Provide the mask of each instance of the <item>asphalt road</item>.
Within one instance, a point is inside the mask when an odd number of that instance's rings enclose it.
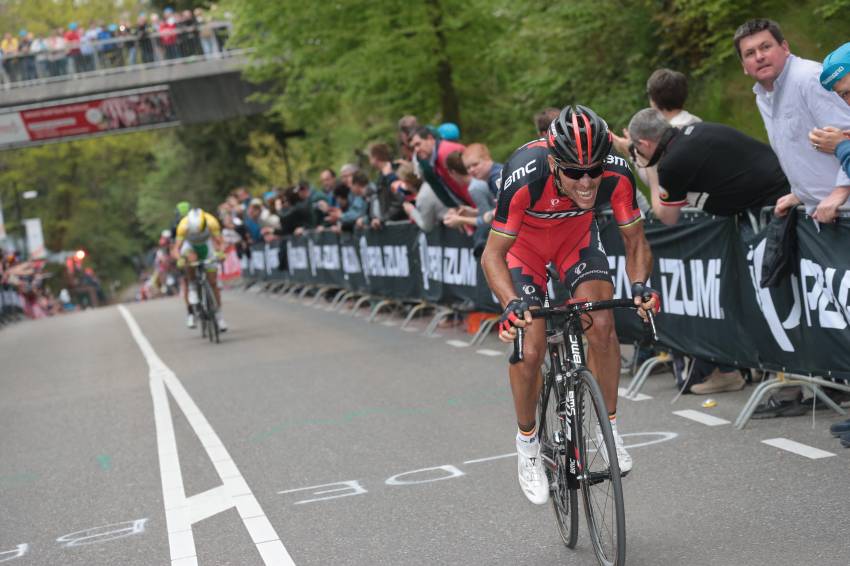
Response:
[[[583,517],[577,550],[566,549],[559,541],[551,508],[531,506],[518,489],[513,452],[515,429],[502,345],[492,336],[482,348],[460,348],[446,343],[466,337],[455,329],[436,339],[384,325],[267,295],[232,290],[224,295],[230,330],[216,346],[184,327],[183,308],[173,299],[95,310],[52,319],[24,322],[0,331],[0,563],[50,565],[430,565],[595,565]],[[652,398],[636,401],[620,399],[619,421],[636,464],[625,482],[628,565],[751,566],[848,566],[850,556],[850,453],[829,436],[827,427],[839,417],[825,411],[803,417],[753,421],[741,432],[728,423],[710,426],[673,413],[689,409],[732,422],[752,389],[716,396],[718,407],[703,410],[700,397],[684,396],[671,405],[676,392],[671,376],[652,376],[643,391]],[[785,438],[831,454],[815,460],[762,442]]]

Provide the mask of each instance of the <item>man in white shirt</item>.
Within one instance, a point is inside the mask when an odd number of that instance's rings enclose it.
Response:
[[[844,129],[850,128],[850,108],[834,93],[825,91],[820,85],[821,63],[793,56],[777,22],[765,19],[752,19],[740,26],[734,36],[734,43],[745,73],[757,81],[753,88],[758,108],[764,121],[770,143],[790,183],[792,192],[776,202],[775,213],[782,217],[795,206],[803,204],[810,215],[819,223],[830,223],[835,220],[838,208],[850,197],[850,178],[843,172],[837,159],[833,156],[818,152],[807,136],[812,129],[828,125]]]

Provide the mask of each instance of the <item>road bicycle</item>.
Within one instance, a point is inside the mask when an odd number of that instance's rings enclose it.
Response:
[[[578,536],[578,490],[582,493],[589,534],[596,557],[602,566],[624,566],[626,550],[625,515],[621,477],[613,435],[605,402],[595,378],[587,367],[583,341],[582,315],[593,311],[618,308],[637,309],[632,299],[592,301],[572,300],[563,306],[531,310],[532,318],[546,320],[546,338],[550,364],[544,371],[544,380],[538,407],[538,438],[550,488],[550,492],[560,537],[568,548],[575,548]],[[524,333],[519,328],[510,362],[515,363],[522,359]],[[654,320],[650,311],[646,325],[657,340]]]
[[[193,277],[187,283],[194,286],[199,300],[197,304],[192,305],[193,312],[200,323],[202,337],[209,338],[210,342],[220,343],[220,330],[216,316],[218,306],[212,286],[206,275],[207,266],[216,263],[216,259],[206,258],[189,264],[195,268]]]

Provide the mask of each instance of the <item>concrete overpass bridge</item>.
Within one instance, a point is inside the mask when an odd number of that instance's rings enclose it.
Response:
[[[4,60],[0,99],[0,150],[127,131],[209,122],[263,112],[267,106],[247,100],[259,88],[243,78],[242,71],[249,65],[250,50],[229,49],[223,40],[215,50],[187,49],[173,57],[151,51],[150,57],[142,57],[137,40],[116,39],[99,42],[92,46],[93,54],[88,58],[66,56],[62,68],[32,56],[19,56],[12,67]]]

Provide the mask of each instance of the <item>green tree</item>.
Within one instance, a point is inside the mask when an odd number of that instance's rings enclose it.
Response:
[[[47,246],[51,251],[85,249],[94,265],[102,274],[126,279],[132,276],[132,260],[144,247],[146,240],[137,223],[135,197],[139,181],[148,172],[150,155],[143,149],[152,143],[155,134],[137,133],[120,136],[99,138],[11,151],[0,154],[0,190],[9,220],[9,230],[21,232],[20,224],[8,214],[22,190],[38,190],[38,198],[23,203],[23,217],[41,217]]]

